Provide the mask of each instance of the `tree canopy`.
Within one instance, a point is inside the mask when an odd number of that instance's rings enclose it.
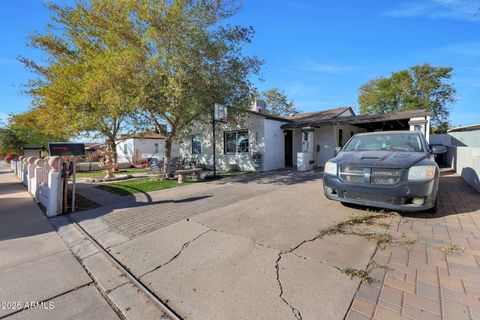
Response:
[[[0,125],[0,155],[5,155],[9,153],[18,154],[22,154],[24,145],[29,144],[35,144],[40,146],[47,147],[48,142],[57,141],[64,141],[66,137],[50,134],[46,134],[44,129],[42,128],[37,120],[37,114],[33,112],[26,112],[21,114],[10,115],[6,124]]]
[[[15,131],[7,127],[0,127],[0,156],[5,156],[9,154],[21,154],[23,145],[27,142],[22,140],[17,136]]]
[[[196,121],[210,121],[215,103],[232,107],[237,112],[248,108],[254,96],[254,87],[250,77],[258,73],[262,61],[257,58],[242,55],[242,47],[252,41],[253,28],[243,26],[231,26],[225,22],[239,10],[235,1],[197,0],[165,2],[155,5],[158,1],[148,0],[137,8],[141,23],[146,28],[141,41],[146,44],[142,52],[145,63],[140,68],[141,81],[137,84],[140,94],[140,104],[157,128],[163,123],[167,125],[166,140],[165,163],[167,173],[172,142]]]
[[[44,55],[44,61],[37,62],[23,57],[22,61],[26,67],[35,73],[36,77],[28,83],[26,91],[33,97],[33,109],[28,113],[36,115],[36,119],[47,134],[69,137],[86,133],[100,135],[105,139],[115,159],[115,142],[122,132],[125,137],[141,128],[141,117],[137,118],[136,99],[134,87],[136,73],[132,66],[132,62],[137,63],[137,50],[132,43],[122,41],[122,34],[134,27],[129,17],[127,2],[103,1],[78,1],[72,6],[61,7],[55,4],[48,5],[53,14],[52,21],[45,34],[34,34],[29,41],[30,46],[41,50]]]
[[[295,103],[289,100],[285,93],[276,88],[271,88],[259,94],[259,97],[265,101],[267,105],[267,109],[266,112],[273,115],[282,115],[297,114],[299,111],[295,107]]]
[[[261,61],[255,57],[247,57],[242,54],[243,45],[251,42],[253,34],[252,27],[232,26],[227,22],[239,9],[237,1],[205,0],[160,1],[156,0],[97,0],[83,1],[79,0],[70,6],[49,5],[54,14],[52,24],[45,35],[33,35],[31,45],[42,50],[48,56],[45,64],[26,59],[22,61],[39,76],[29,83],[28,91],[34,98],[35,110],[42,110],[41,121],[48,132],[67,131],[99,131],[111,144],[119,134],[144,127],[146,122],[158,129],[166,125],[166,157],[168,161],[172,141],[193,121],[207,120],[215,103],[246,109],[253,97],[254,87],[249,77],[259,72]]]
[[[450,113],[450,105],[456,101],[456,91],[453,85],[449,81],[452,76],[453,67],[435,67],[427,63],[427,64],[413,66],[408,69],[392,73],[390,77],[382,77],[372,80],[360,87],[360,94],[358,99],[361,114],[368,114],[383,113],[421,109],[425,109],[433,113],[432,122],[433,126],[438,126],[447,121]]]

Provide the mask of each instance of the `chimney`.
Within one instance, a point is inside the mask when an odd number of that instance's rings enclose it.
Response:
[[[255,100],[252,105],[251,109],[256,112],[263,113],[265,112],[266,108],[266,102],[264,100],[256,99]]]

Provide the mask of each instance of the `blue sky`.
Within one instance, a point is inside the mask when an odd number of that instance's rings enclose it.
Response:
[[[439,66],[454,66],[453,81],[457,89],[458,102],[452,108],[451,119],[454,125],[466,125],[480,122],[480,0],[470,0],[352,1],[244,0],[243,9],[231,22],[252,25],[256,32],[253,43],[245,49],[245,53],[257,55],[266,61],[263,71],[263,81],[256,82],[260,90],[275,87],[285,91],[301,111],[311,111],[342,106],[357,107],[358,88],[370,79],[426,62]],[[36,30],[42,31],[48,22],[49,13],[43,6],[43,1],[25,0],[3,2],[0,24],[2,47],[0,51],[0,117],[27,110],[29,106],[29,98],[21,94],[19,85],[26,82],[31,76],[15,58],[19,56],[38,58],[38,52],[25,46],[27,35]]]

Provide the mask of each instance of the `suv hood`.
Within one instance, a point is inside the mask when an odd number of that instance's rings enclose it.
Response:
[[[427,154],[422,152],[405,152],[383,151],[341,151],[335,159],[338,165],[349,165],[363,167],[373,167],[396,168],[408,168],[420,161],[427,158]]]

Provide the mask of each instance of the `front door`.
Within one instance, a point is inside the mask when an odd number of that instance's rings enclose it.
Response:
[[[285,130],[285,167],[289,167],[293,166],[293,135],[292,130]]]

